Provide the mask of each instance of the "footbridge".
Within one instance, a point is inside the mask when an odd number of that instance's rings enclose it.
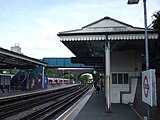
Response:
[[[75,77],[76,81],[79,81],[79,78],[82,74],[87,73],[93,74],[94,68],[99,67],[97,66],[89,66],[82,63],[74,63],[72,60],[72,58],[43,58],[43,60],[42,61],[48,64],[44,67],[47,68],[59,68],[58,73],[58,75],[71,74],[73,74]]]
[[[72,58],[43,58],[42,61],[46,63],[47,63],[46,69],[47,68],[92,68],[96,66],[87,66],[89,65],[86,66],[85,64],[81,63],[74,63],[72,62]]]

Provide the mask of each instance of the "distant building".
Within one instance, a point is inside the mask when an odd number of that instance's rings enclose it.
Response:
[[[21,47],[19,47],[19,43],[17,46],[16,43],[14,47],[11,47],[11,51],[18,52],[16,53],[22,54],[21,51]]]

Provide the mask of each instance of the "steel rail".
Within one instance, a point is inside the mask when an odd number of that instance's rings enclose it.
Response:
[[[45,117],[44,117],[40,120],[46,120],[51,119],[54,115],[55,114],[59,111],[61,110],[66,106],[74,102],[75,101],[85,93],[88,91],[89,87],[87,88],[83,91],[82,92],[75,96],[65,103],[59,106],[57,107],[59,108],[57,108],[49,114],[46,114]]]
[[[24,100],[21,102],[20,100],[18,103],[14,103],[12,106],[11,104],[6,107],[7,106],[2,106],[1,109],[2,107],[0,114],[0,119],[2,119],[13,115],[19,113],[17,112],[21,112],[27,109],[29,109],[39,105],[45,103],[49,101],[58,99],[60,97],[65,95],[69,93],[73,90],[74,91],[78,88],[76,87],[72,88],[65,89],[65,91],[62,91],[58,92],[58,91],[55,93],[51,93],[51,95],[47,96],[49,95],[45,96],[47,95],[43,96],[40,96],[35,99],[30,98],[32,99],[30,100]]]
[[[67,101],[71,101],[72,100],[73,102],[73,97],[75,100],[75,96],[80,96],[78,95],[84,92],[84,89],[86,89],[86,87],[82,87],[84,88],[80,88],[80,89],[69,94],[61,98],[49,106],[46,107],[36,111],[36,112],[33,113],[25,117],[20,119],[21,120],[28,120],[39,119],[46,118],[43,116],[47,114],[50,115],[48,114],[52,115],[62,108],[62,106],[64,106],[68,103],[66,102],[71,103]],[[49,115],[48,117],[50,117]],[[50,112],[52,113],[49,113]]]

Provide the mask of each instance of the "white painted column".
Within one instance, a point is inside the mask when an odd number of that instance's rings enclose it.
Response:
[[[44,71],[45,67],[43,65],[42,74],[42,88],[44,88],[44,84],[45,80]]]
[[[110,43],[107,41],[106,40],[105,47],[105,90],[106,104],[107,105],[106,108],[106,112],[111,113],[111,87],[110,72]],[[106,39],[108,39],[108,36],[106,36]]]

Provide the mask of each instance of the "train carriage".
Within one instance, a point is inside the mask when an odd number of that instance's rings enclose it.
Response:
[[[65,84],[69,84],[69,79],[63,78],[48,78],[48,84],[51,85],[58,85]]]

